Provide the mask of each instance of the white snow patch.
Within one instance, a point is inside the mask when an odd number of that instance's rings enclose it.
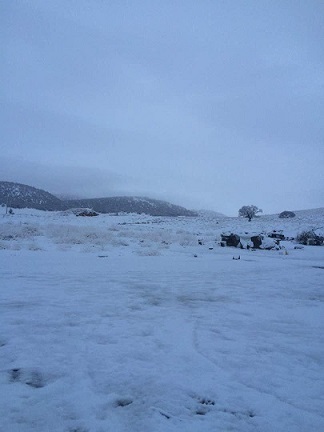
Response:
[[[0,430],[14,432],[77,432],[132,431],[191,432],[195,431],[280,432],[320,431],[324,429],[324,331],[324,247],[307,246],[294,250],[295,242],[283,242],[286,251],[242,250],[218,246],[221,232],[243,233],[247,243],[250,232],[270,232],[274,229],[292,237],[306,229],[320,229],[324,212],[297,214],[295,219],[284,220],[274,216],[261,217],[251,222],[235,218],[155,218],[136,215],[118,216],[101,215],[96,218],[82,218],[32,210],[16,210],[14,216],[0,218]]]

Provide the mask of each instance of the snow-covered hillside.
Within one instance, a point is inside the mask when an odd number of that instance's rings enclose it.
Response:
[[[64,208],[62,201],[53,195],[46,191],[23,184],[12,182],[0,181],[0,205],[17,208],[31,208],[43,210],[60,210]]]
[[[279,219],[277,215],[260,217],[249,222],[245,219],[206,216],[195,218],[156,218],[144,215],[79,217],[69,213],[15,210],[15,215],[0,216],[0,363],[0,430],[14,432],[105,432],[156,432],[226,431],[249,432],[290,432],[319,431],[324,429],[324,283],[324,247],[309,246],[299,249],[294,241],[281,242],[285,250],[244,250],[219,246],[221,232],[256,233],[282,230],[287,237],[295,237],[301,231],[312,229],[324,230],[324,208],[313,211],[297,212],[294,219]]]
[[[180,206],[172,204],[168,202],[149,198],[129,196],[116,196],[116,197],[85,199],[65,201],[64,205],[68,208],[75,207],[83,207],[92,208],[96,211],[102,213],[122,213],[120,212],[144,214],[156,216],[198,216],[195,212]]]
[[[18,183],[4,181],[0,181],[0,206],[19,209],[26,208],[53,211],[65,210],[73,208],[79,208],[83,207],[90,208],[97,212],[104,213],[131,213],[144,214],[156,216],[197,216],[197,213],[180,206],[165,201],[154,199],[141,197],[127,196],[119,196],[98,198],[62,200],[46,191],[22,184]]]

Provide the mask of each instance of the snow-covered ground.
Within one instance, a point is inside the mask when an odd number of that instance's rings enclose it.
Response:
[[[295,250],[296,243],[284,241],[285,251],[244,250],[219,247],[220,233],[224,231],[239,233],[281,230],[292,238],[301,230],[324,227],[324,208],[312,211],[298,212],[295,219],[282,220],[276,216],[264,216],[250,222],[235,218],[156,218],[140,215],[118,216],[101,215],[91,218],[32,210],[16,210],[14,215],[0,218],[0,430],[6,432],[202,432],[206,431],[305,432],[324,431],[324,247],[308,246]]]

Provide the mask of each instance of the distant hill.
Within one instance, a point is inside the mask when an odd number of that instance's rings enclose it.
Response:
[[[68,200],[62,200],[46,191],[22,184],[18,183],[4,181],[0,181],[0,205],[6,205],[13,208],[31,208],[50,211],[65,210],[71,208],[82,207],[91,208],[96,211],[102,213],[143,213],[155,216],[196,216],[196,213],[179,206],[163,201],[148,198],[134,197],[119,197],[101,198]]]
[[[200,216],[208,219],[221,218],[228,217],[222,213],[210,210],[205,210],[203,209],[198,211],[198,215]]]
[[[198,216],[195,212],[188,210],[184,208],[164,201],[154,199],[139,197],[123,196],[121,197],[97,198],[92,199],[70,200],[65,202],[68,208],[75,207],[84,207],[91,208],[96,211],[102,213],[118,213],[122,212],[131,213],[143,213],[155,216]]]
[[[324,224],[324,207],[320,207],[322,208],[307,209],[303,210],[293,210],[293,213],[295,213],[295,220],[301,219],[305,220],[306,219],[317,219],[322,218],[323,222],[323,226]],[[278,218],[280,213],[276,213],[274,214],[265,214],[259,217],[266,218],[264,217],[272,218]]]
[[[42,210],[62,210],[64,207],[62,201],[53,195],[43,190],[19,183],[12,182],[0,181],[0,205],[7,205],[8,207],[19,208],[32,208]]]

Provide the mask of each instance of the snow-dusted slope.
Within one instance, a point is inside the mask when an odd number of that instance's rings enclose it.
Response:
[[[98,198],[91,199],[73,200],[65,202],[66,207],[84,207],[91,208],[101,213],[117,213],[121,212],[132,213],[143,213],[155,216],[196,216],[196,213],[179,206],[163,201],[149,198],[126,196],[120,197]]]
[[[26,185],[12,182],[0,181],[0,205],[15,208],[31,208],[52,211],[79,207],[91,208],[96,211],[102,213],[142,213],[155,216],[198,216],[195,212],[180,206],[172,204],[168,202],[149,198],[127,196],[117,197],[110,197],[86,199],[65,200],[61,200],[55,196],[43,190]]]
[[[0,217],[0,363],[0,430],[15,432],[82,432],[202,431],[273,432],[323,431],[324,375],[323,305],[324,247],[306,246],[302,249],[294,249],[296,243],[286,242],[284,251],[253,251],[219,247],[218,242],[221,231],[241,232],[282,230],[294,236],[301,230],[320,227],[323,222],[324,209],[315,212],[309,211],[290,220],[283,220],[275,216],[266,216],[251,221],[233,218],[155,218],[141,215],[117,216],[100,215],[96,218],[80,218],[62,213],[50,213],[33,210],[17,210],[14,216]]]
[[[19,183],[0,181],[0,205],[5,205],[9,207],[20,208],[31,208],[43,210],[59,210],[63,208],[62,201],[53,195],[43,190]]]

